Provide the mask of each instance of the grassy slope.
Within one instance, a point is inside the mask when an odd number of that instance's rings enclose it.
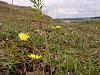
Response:
[[[10,25],[16,25],[16,26],[20,24],[21,26],[26,25],[34,25],[32,24],[37,25],[41,24],[39,23],[49,24],[55,22],[51,20],[54,20],[49,17],[44,15],[38,14],[34,12],[33,11],[31,7],[27,7],[21,6],[11,5],[0,1],[0,22],[8,23],[9,24],[10,22]]]
[[[47,49],[49,48],[51,57],[52,66],[54,69],[55,65],[59,70],[56,72],[63,73],[61,68],[65,68],[65,74],[67,69],[67,72],[70,68],[72,70],[74,67],[75,71],[75,75],[82,75],[80,74],[86,75],[90,72],[91,74],[89,75],[98,75],[100,67],[100,62],[99,58],[100,50],[100,22],[99,20],[93,21],[86,21],[67,23],[63,23],[62,28],[57,30],[55,30],[51,29],[51,26],[60,25],[62,24],[54,21],[53,20],[53,19],[44,15],[39,14],[32,12],[34,11],[30,8],[32,7],[23,7],[8,5],[10,4],[0,2],[0,23],[1,21],[0,30],[0,44],[1,50],[2,50],[6,49],[4,48],[6,43],[3,41],[8,41],[5,39],[7,39],[11,40],[12,43],[12,38],[14,42],[15,41],[14,38],[16,38],[17,33],[21,31],[27,32],[32,36],[31,39],[34,39],[35,45],[36,43],[35,48],[38,48],[40,51],[45,49],[39,48],[37,47],[40,46],[44,46],[44,36],[42,37],[37,34],[34,30],[40,28],[42,23],[42,28],[44,29],[41,31],[45,33],[46,30],[48,38],[46,39],[49,47]],[[56,62],[58,61],[62,62],[60,64],[61,66]],[[66,70],[66,63],[69,63]],[[89,66],[90,68],[91,66],[91,72],[90,70]],[[67,61],[65,60],[70,59]],[[3,47],[1,46],[2,44],[3,46]],[[12,48],[13,50],[12,46],[10,49]],[[33,49],[35,49],[34,48],[30,48]],[[29,47],[31,46],[30,44]],[[55,56],[55,61],[54,59]],[[56,60],[57,59],[59,60]]]

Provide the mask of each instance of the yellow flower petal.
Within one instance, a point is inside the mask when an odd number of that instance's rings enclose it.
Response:
[[[31,54],[27,56],[30,58],[33,59],[39,59],[43,57],[40,55]]]
[[[27,41],[30,36],[28,34],[24,33],[19,33],[18,35],[20,39],[20,40]]]
[[[50,28],[55,29],[57,28],[53,26]]]
[[[61,26],[56,26],[56,28],[61,28]]]

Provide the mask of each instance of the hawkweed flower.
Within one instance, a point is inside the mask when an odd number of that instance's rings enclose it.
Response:
[[[62,27],[60,26],[56,26],[56,28],[60,29]]]
[[[18,35],[20,39],[20,40],[25,41],[27,41],[30,36],[26,33],[21,33],[23,32],[19,33]]]
[[[29,54],[28,57],[32,59],[41,59],[42,57],[43,56],[36,54],[38,55],[34,54]]]
[[[58,29],[56,27],[52,26],[51,29]]]

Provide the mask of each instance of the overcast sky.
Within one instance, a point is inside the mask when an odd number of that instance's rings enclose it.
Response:
[[[83,17],[89,17],[100,16],[100,0],[43,0],[44,6],[43,12],[48,15],[54,18],[68,18]],[[32,2],[31,4],[30,0],[13,0],[15,5],[26,6],[32,6]],[[11,3],[12,0],[1,0],[9,3]]]

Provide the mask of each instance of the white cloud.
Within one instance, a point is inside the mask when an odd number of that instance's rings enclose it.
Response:
[[[67,8],[61,8],[59,9],[55,9],[51,11],[48,12],[48,15],[53,17],[54,18],[59,18],[57,17],[62,18],[65,16],[61,16],[59,15],[66,15],[66,16],[69,15],[73,15],[81,13],[74,9],[69,8],[71,9]]]
[[[44,11],[47,15],[48,12],[48,15],[54,18],[58,17],[62,18],[61,17],[63,18],[64,17],[80,17],[95,16],[100,16],[100,0],[43,0],[44,6],[43,13]],[[31,4],[30,0],[13,0],[15,5],[30,6],[32,6],[32,2]],[[1,0],[4,1],[11,3],[12,0]]]
[[[78,14],[79,12],[77,10],[69,8],[62,8],[58,10],[58,13],[67,14],[65,15],[72,14]]]
[[[13,0],[13,4],[15,5],[26,6],[32,6],[32,2],[31,4],[30,0]],[[7,3],[12,4],[12,0],[2,0],[0,1],[9,2]]]

